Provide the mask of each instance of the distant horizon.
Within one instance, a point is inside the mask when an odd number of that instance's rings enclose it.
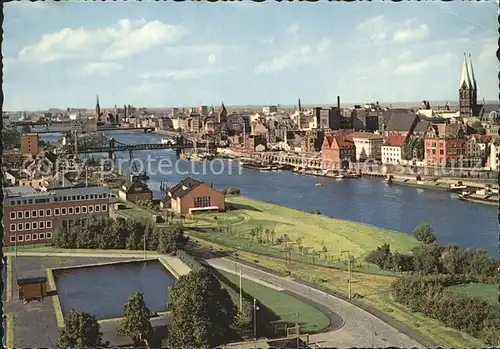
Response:
[[[224,103],[227,109],[240,109],[244,108],[251,109],[258,109],[267,106],[280,106],[281,109],[290,109],[298,106],[298,104],[264,104],[232,105]],[[416,107],[422,105],[422,101],[396,102],[384,102],[378,101],[381,108],[382,107],[396,106],[401,107]],[[195,108],[202,106],[206,106],[211,107],[211,105],[203,104],[192,106],[176,106],[154,107],[136,106],[132,105],[132,107],[139,109],[144,108],[148,110],[170,110],[174,108],[184,109]],[[57,110],[62,112],[66,111],[66,108],[48,108],[50,109],[28,110],[18,110],[10,111],[4,110],[5,113],[21,113],[25,112],[29,113],[42,112],[47,112],[50,110]],[[447,102],[449,106],[459,106],[459,101],[453,101],[439,100],[433,101],[429,101],[431,108],[435,106],[444,106]],[[370,102],[347,102],[343,103],[341,99],[341,107],[352,107],[356,105],[359,105],[363,106],[369,104],[375,104],[377,101]],[[310,108],[328,106],[336,106],[336,102],[332,103],[316,104],[305,104],[301,102],[301,106],[304,108]],[[484,103],[489,104],[500,104],[500,101],[490,100],[485,100]],[[70,109],[77,110],[92,110],[96,107],[88,108],[78,108],[70,107]],[[105,107],[101,106],[101,110],[110,110],[115,108],[114,106],[110,107]],[[123,108],[123,105],[117,105],[117,108]],[[219,105],[214,105],[214,107],[217,111]],[[479,103],[483,103],[482,99]]]

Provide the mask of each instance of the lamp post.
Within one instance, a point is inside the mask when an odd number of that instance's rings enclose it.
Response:
[[[144,232],[143,244],[144,250],[144,259],[146,259],[146,233]]]
[[[341,254],[347,253],[348,257],[348,298],[351,299],[351,260],[350,251],[348,250],[344,251],[341,251]]]
[[[257,338],[257,330],[256,313],[258,309],[259,311],[259,307],[257,305],[255,297],[253,300],[253,306],[254,328],[254,342],[256,342]]]
[[[239,274],[239,305],[240,311],[242,314],[242,271],[240,267]]]

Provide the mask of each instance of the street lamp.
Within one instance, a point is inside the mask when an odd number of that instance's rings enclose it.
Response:
[[[259,311],[259,307],[257,305],[256,300],[254,297],[253,301],[254,321],[254,340],[255,342],[257,338],[256,333],[257,329],[256,324],[257,326],[256,319],[256,313],[258,309]]]
[[[351,260],[350,251],[348,250],[344,251],[341,251],[341,254],[347,253],[348,257],[348,298],[351,299]]]

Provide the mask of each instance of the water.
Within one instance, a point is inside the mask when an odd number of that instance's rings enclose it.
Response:
[[[439,191],[425,190],[402,186],[390,185],[379,179],[368,179],[338,180],[308,176],[301,176],[288,171],[276,172],[263,172],[243,168],[239,176],[237,161],[229,162],[225,161],[225,171],[221,174],[208,173],[193,176],[207,183],[212,183],[217,188],[235,187],[240,189],[242,194],[262,201],[274,202],[289,207],[306,211],[317,209],[323,214],[332,217],[365,223],[384,228],[392,229],[410,234],[421,221],[426,221],[431,224],[439,241],[444,244],[456,244],[466,247],[484,248],[490,255],[498,257],[498,236],[499,232],[497,207],[478,204],[472,204],[458,200],[455,194]],[[176,160],[175,152],[170,149],[160,151],[134,151],[134,157],[144,160],[149,156],[157,162],[151,162],[150,180],[148,184],[153,191],[156,198],[163,198],[159,188],[162,181],[172,186],[187,175],[177,172],[192,171],[190,162],[182,161],[178,164],[179,171],[164,175],[158,173],[158,163],[160,159]],[[126,144],[159,143],[163,136],[147,133],[118,131],[107,134]],[[194,163],[194,170],[202,171],[203,163]],[[128,159],[129,153],[117,153],[117,158]],[[325,184],[322,188],[314,186],[318,182]],[[216,171],[221,167],[214,164]]]
[[[98,320],[121,317],[123,305],[133,293],[143,293],[146,305],[154,312],[166,311],[168,296],[168,288],[174,284],[174,278],[159,261],[147,261],[81,268],[65,269],[54,272],[55,280],[62,310],[64,316],[73,309],[94,314]]]

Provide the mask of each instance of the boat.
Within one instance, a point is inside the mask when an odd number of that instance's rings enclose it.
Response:
[[[339,174],[334,177],[334,178],[338,180],[344,179],[344,175],[340,174]]]
[[[170,145],[171,145],[175,144],[175,140],[174,142],[171,138],[167,138],[166,136],[166,138],[162,138],[161,140],[161,144]]]
[[[316,187],[323,187],[323,184],[321,183],[316,183],[316,185],[315,183]]]
[[[461,181],[459,181],[459,182],[455,184],[455,183],[450,185],[449,190],[449,191],[454,192],[459,192],[463,191],[467,189],[467,186],[463,185]]]
[[[192,153],[194,154],[191,154],[190,160],[193,161],[202,161],[203,159],[203,157],[196,153]]]

